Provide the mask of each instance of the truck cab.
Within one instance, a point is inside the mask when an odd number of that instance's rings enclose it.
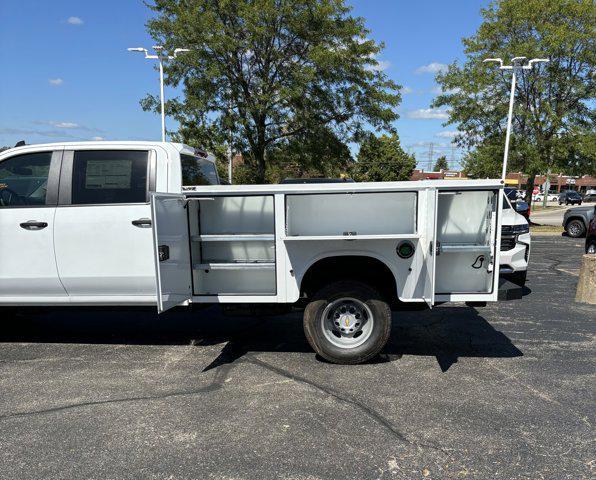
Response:
[[[194,185],[219,184],[213,156],[181,144],[156,142],[115,142],[103,141],[23,146],[0,152],[0,303],[5,304],[155,304],[155,271],[151,222],[150,191],[181,193],[183,184]]]

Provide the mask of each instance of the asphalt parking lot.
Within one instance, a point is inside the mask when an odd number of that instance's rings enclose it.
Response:
[[[24,310],[15,315],[2,314],[0,337],[0,477],[8,479],[94,478],[225,479],[409,479],[413,478],[534,479],[586,479],[594,476],[595,368],[596,307],[573,303],[584,240],[553,236],[534,237],[527,296],[477,309],[458,304],[425,311],[395,312],[392,338],[384,354],[373,363],[356,366],[336,366],[318,360],[304,339],[299,314],[259,318],[228,318],[214,308],[201,311],[180,310],[157,317],[152,309],[82,309]]]

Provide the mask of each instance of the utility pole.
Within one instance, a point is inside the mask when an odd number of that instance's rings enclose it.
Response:
[[[163,78],[163,64],[164,60],[171,60],[177,57],[178,53],[189,52],[191,49],[183,48],[175,48],[173,55],[163,55],[163,46],[157,45],[152,47],[156,54],[154,55],[149,55],[147,49],[140,47],[128,48],[127,51],[144,53],[146,59],[155,59],[159,61],[160,94],[161,114],[161,131],[162,141],[166,142],[165,115],[164,83]]]
[[[451,146],[451,168],[455,169],[455,156],[454,154],[455,150],[455,146],[452,141]]]
[[[433,158],[433,149],[434,145],[433,142],[430,142],[429,147],[429,165],[428,170],[429,172],[433,170],[433,164],[432,166]]]
[[[505,183],[510,139],[512,119],[515,94],[516,84],[516,77],[522,74],[522,70],[532,70],[534,63],[545,62],[549,62],[549,59],[538,59],[540,58],[529,60],[528,65],[523,65],[523,63],[527,57],[519,56],[511,59],[512,65],[504,66],[502,58],[489,58],[482,61],[484,62],[494,62],[499,63],[499,70],[512,70],[512,77],[510,95],[505,143],[502,172],[502,179]]]
[[[547,204],[548,192],[549,194],[550,188],[550,176],[551,170],[552,169],[548,168],[544,185],[543,190],[543,195],[544,193],[543,200],[543,207],[545,207],[546,209]]]
[[[232,180],[233,156],[232,152],[231,135],[230,136],[230,137],[228,145],[228,181],[230,185],[232,184]]]
[[[227,150],[228,158],[228,181],[230,185],[232,184],[233,168],[233,163],[232,140],[232,129],[230,126],[229,130],[228,145],[228,152]],[[232,96],[231,89],[227,89],[228,97],[228,113],[231,114],[232,106]]]

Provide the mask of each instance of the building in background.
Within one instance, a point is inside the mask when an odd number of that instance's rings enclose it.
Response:
[[[549,175],[550,185],[549,191],[557,193],[566,190],[575,190],[581,193],[585,193],[589,190],[596,189],[596,177],[590,175],[578,176],[570,176],[560,173]],[[518,189],[525,190],[527,185],[528,176],[520,172],[507,174],[506,181],[506,185]],[[544,183],[546,182],[546,175],[536,175],[534,185],[542,191]]]
[[[550,174],[550,192],[559,192],[570,189],[584,194],[589,190],[596,190],[596,177],[590,175],[578,176],[571,176],[560,174]],[[435,179],[439,180],[450,179],[463,179],[467,178],[463,172],[450,170],[442,170],[438,172],[419,170],[412,171],[411,180],[430,180]],[[528,175],[519,172],[515,173],[508,173],[506,179],[506,186],[521,190],[525,190],[527,185]],[[546,175],[536,175],[534,185],[541,190],[546,180]]]

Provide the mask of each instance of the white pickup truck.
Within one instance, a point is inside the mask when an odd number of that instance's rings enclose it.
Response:
[[[220,185],[212,158],[181,144],[153,142],[87,142],[25,146],[0,153],[0,305],[157,305],[160,313],[176,305],[195,303],[250,304],[294,304],[305,301],[304,326],[309,343],[323,357],[333,362],[358,363],[378,354],[388,340],[391,324],[391,307],[398,302],[484,302],[497,300],[501,229],[502,181],[486,180],[270,185]]]

